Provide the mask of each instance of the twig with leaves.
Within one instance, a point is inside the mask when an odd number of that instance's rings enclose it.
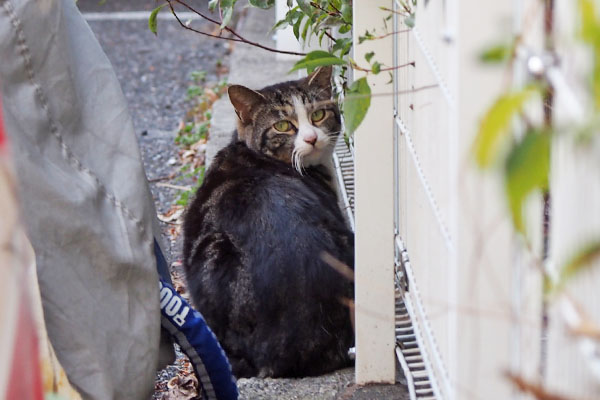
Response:
[[[153,10],[150,16],[148,25],[150,30],[155,34],[157,34],[157,16],[161,9],[168,6],[180,26],[187,30],[206,36],[218,39],[242,43],[250,45],[267,51],[284,54],[302,56],[306,55],[306,53],[282,50],[273,48],[245,38],[239,34],[233,29],[214,19],[209,17],[203,13],[192,7],[184,1],[176,0],[166,0],[166,2]],[[183,22],[173,6],[173,3],[179,4],[206,20],[221,27],[221,33],[217,35],[196,29]],[[226,31],[233,36],[223,36],[222,31]]]
[[[310,73],[317,68],[327,66],[337,66],[334,71],[335,77],[340,78],[345,100],[342,108],[346,122],[347,134],[351,135],[361,122],[369,108],[371,91],[366,79],[362,78],[349,85],[347,73],[352,69],[372,74],[377,74],[403,68],[416,66],[414,62],[393,66],[386,66],[376,61],[374,53],[369,53],[364,59],[370,64],[370,68],[361,66],[349,56],[354,42],[347,34],[352,30],[352,0],[297,0],[295,6],[290,0],[285,17],[276,23],[272,29],[282,29],[290,26],[297,40],[306,44],[313,39],[318,40],[319,45],[328,50],[317,50],[306,53],[276,49],[245,38],[230,26],[235,6],[237,0],[209,0],[209,10],[217,13],[218,17],[212,17],[192,6],[184,0],[164,0],[165,3],[156,8],[150,15],[149,26],[152,32],[157,33],[157,14],[163,7],[168,7],[181,27],[204,36],[246,44],[272,52],[298,56],[302,57],[294,66],[290,72],[297,70],[305,70]],[[221,29],[219,33],[206,32],[191,26],[179,17],[175,5],[181,6]],[[389,32],[386,21],[392,19],[391,10],[381,9],[385,13],[382,32],[368,31],[358,37],[358,44],[368,41],[383,39],[389,36],[409,32],[409,29]],[[272,8],[275,0],[249,0],[250,5],[264,9]],[[403,11],[414,19],[414,13],[411,6],[403,0]],[[408,19],[404,22],[411,28]],[[323,43],[323,38],[327,38],[327,43]],[[413,6],[417,2],[410,0]]]

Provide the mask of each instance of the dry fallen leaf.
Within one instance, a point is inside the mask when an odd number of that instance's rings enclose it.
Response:
[[[194,374],[187,371],[181,371],[167,383],[168,392],[166,398],[170,400],[183,400],[194,399],[198,397],[198,383]]]
[[[210,101],[212,103],[213,103],[220,98],[219,97],[212,89],[208,88],[206,88],[204,93]]]
[[[163,222],[167,223],[175,221],[178,221],[183,214],[184,212],[184,207],[180,205],[172,205],[170,209],[164,214],[158,214],[158,219]]]
[[[160,182],[156,184],[156,186],[165,187],[178,190],[187,191],[191,190],[191,187],[189,186],[176,185],[168,183]]]
[[[222,75],[229,73],[229,67],[223,64],[219,64],[218,66],[217,64],[216,70],[217,74]]]
[[[187,150],[182,153],[181,158],[184,159],[188,158],[192,158],[195,156],[196,152],[194,149],[189,149],[191,150]]]
[[[167,232],[169,236],[171,241],[173,241],[177,239],[181,233],[181,222],[178,222],[177,225],[172,225],[168,227]]]
[[[191,146],[191,149],[196,151],[196,152],[200,151],[204,151],[206,148],[207,139],[200,139],[200,140]]]

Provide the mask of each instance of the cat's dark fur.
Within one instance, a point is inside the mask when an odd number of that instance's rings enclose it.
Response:
[[[230,88],[229,95],[239,117],[238,139],[217,154],[185,217],[184,262],[189,290],[194,303],[216,335],[227,354],[237,377],[262,376],[306,376],[322,374],[349,364],[347,352],[354,342],[349,309],[341,300],[353,297],[353,284],[320,259],[324,251],[353,267],[353,236],[344,222],[327,170],[316,156],[306,165],[302,159],[311,160],[308,149],[294,163],[292,154],[300,139],[310,144],[313,132],[328,143],[317,142],[310,146],[323,148],[322,160],[327,159],[340,129],[339,111],[331,100],[330,69],[323,69],[304,79],[280,84],[255,91],[238,86]],[[272,125],[284,119],[296,124],[297,129],[302,116],[294,114],[294,97],[297,106],[300,98],[311,116],[322,116],[314,109],[326,109],[325,116],[313,131],[305,124],[294,132],[281,134]]]

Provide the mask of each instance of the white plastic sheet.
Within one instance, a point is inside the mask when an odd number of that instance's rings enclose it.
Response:
[[[10,142],[19,184],[20,204],[30,240],[35,250],[40,287],[49,337],[71,382],[85,398],[106,399],[147,399],[151,395],[159,356],[160,320],[157,273],[152,240],[158,235],[154,205],[149,191],[129,113],[112,67],[72,0],[0,0],[0,83],[2,91],[5,126]]]

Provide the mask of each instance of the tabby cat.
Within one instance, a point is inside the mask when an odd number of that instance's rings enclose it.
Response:
[[[238,127],[232,142],[217,154],[186,214],[184,225],[184,262],[188,287],[194,303],[216,335],[227,354],[237,377],[296,377],[318,375],[349,365],[348,349],[354,344],[349,308],[342,301],[353,297],[353,284],[320,259],[324,252],[353,267],[354,239],[340,212],[327,165],[330,161],[334,144],[341,130],[339,109],[331,99],[331,68],[321,68],[306,78],[269,86],[257,91],[236,85],[229,87],[228,94],[238,116]]]

